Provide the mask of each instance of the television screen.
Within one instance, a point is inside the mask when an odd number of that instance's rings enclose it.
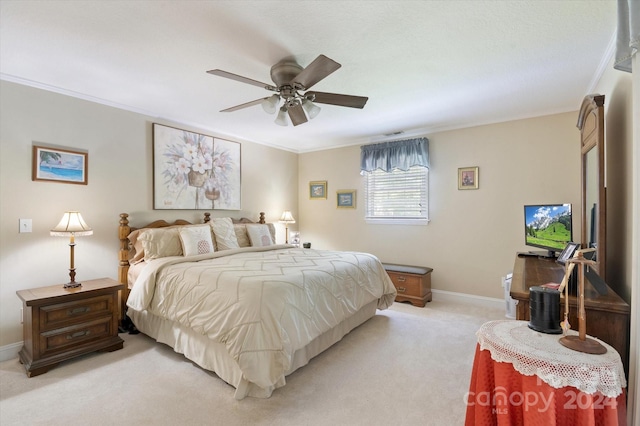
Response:
[[[559,252],[563,250],[568,242],[572,242],[572,221],[571,204],[546,204],[542,205],[528,205],[524,206],[525,223],[525,245],[542,248],[548,250],[550,257],[555,252]]]

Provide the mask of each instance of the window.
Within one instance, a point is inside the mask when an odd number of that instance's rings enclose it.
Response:
[[[367,145],[361,147],[361,172],[365,180],[365,219],[370,223],[417,224],[426,224],[428,220],[428,174],[429,170],[428,141],[427,137],[407,140]]]
[[[379,169],[365,173],[365,220],[372,222],[406,224],[425,224],[428,220],[428,168],[421,166],[414,166],[406,171],[395,169],[389,173]]]

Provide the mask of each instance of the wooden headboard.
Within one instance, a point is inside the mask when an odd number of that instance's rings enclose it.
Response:
[[[118,281],[125,285],[121,299],[121,318],[124,318],[124,313],[126,310],[126,301],[129,295],[128,276],[129,271],[132,247],[128,238],[131,233],[137,229],[156,228],[160,228],[179,225],[189,225],[193,223],[182,219],[177,220],[170,224],[164,220],[157,220],[140,227],[131,227],[128,220],[129,214],[121,212],[120,217],[118,231],[118,237],[120,241],[120,245],[118,255],[119,264],[118,265]],[[231,218],[234,223],[256,223],[248,218],[235,219]],[[209,223],[211,219],[211,215],[208,211],[204,213],[203,223]],[[265,212],[260,212],[258,223],[265,224]]]

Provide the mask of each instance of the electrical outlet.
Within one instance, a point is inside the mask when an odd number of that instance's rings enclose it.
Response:
[[[31,233],[32,231],[32,219],[19,219],[19,233]]]

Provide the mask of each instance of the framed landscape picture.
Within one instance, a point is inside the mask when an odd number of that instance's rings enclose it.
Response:
[[[356,190],[338,190],[337,193],[337,208],[356,208]]]
[[[309,184],[309,195],[310,199],[327,199],[327,181],[311,181]]]
[[[33,145],[32,172],[32,181],[44,181],[88,185],[88,153],[86,152],[40,146]]]

